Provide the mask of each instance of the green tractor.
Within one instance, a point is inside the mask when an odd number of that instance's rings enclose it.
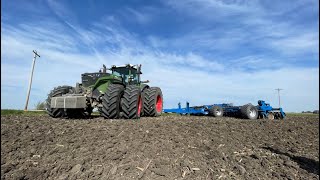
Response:
[[[108,73],[105,64],[99,72],[93,73],[86,73],[82,74],[82,83],[77,83],[75,87],[69,86],[60,86],[53,89],[48,95],[46,102],[46,108],[47,112],[51,117],[58,118],[85,118],[90,116],[94,108],[97,108],[100,113],[100,115],[107,119],[116,119],[120,118],[129,119],[136,119],[142,116],[156,117],[161,115],[163,108],[163,97],[161,89],[158,87],[150,87],[146,84],[150,81],[141,81],[140,76],[142,74],[141,69],[141,65],[135,65],[127,64],[123,66],[113,66],[109,69],[112,73]]]

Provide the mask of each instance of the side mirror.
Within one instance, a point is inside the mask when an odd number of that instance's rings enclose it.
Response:
[[[141,65],[137,65],[137,74],[142,74],[141,71],[141,66],[143,65],[139,64]]]
[[[105,73],[106,73],[107,68],[106,67],[103,63],[103,67],[102,72]]]
[[[151,81],[147,80],[145,81],[141,81],[141,83],[149,83]]]

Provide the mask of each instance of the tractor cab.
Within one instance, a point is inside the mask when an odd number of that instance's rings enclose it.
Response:
[[[111,70],[112,73],[111,74],[116,76],[121,77],[124,84],[140,84],[140,74],[142,74],[141,70],[141,65],[135,65],[128,64],[121,66],[117,66],[113,65],[110,70]]]

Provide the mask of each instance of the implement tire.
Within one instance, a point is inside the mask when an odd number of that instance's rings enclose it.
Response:
[[[140,88],[136,85],[128,85],[124,91],[123,98],[122,96],[121,102],[121,106],[123,114],[122,113],[123,118],[128,119],[136,119],[140,118],[141,114],[143,109],[142,108],[143,101],[141,92]]]
[[[246,119],[257,119],[258,115],[258,111],[256,107],[251,104],[245,104],[247,105],[243,105],[240,110],[241,114],[242,117]]]
[[[121,97],[123,94],[124,88],[122,85],[118,84],[110,84],[108,87],[106,92],[102,98],[102,108],[98,109],[100,110],[101,117],[102,116],[106,119],[116,119],[120,118],[120,114],[121,106],[120,108]]]
[[[163,97],[161,89],[158,87],[152,87],[150,88],[145,90],[144,99],[144,114],[145,116],[156,117],[161,115],[163,108]]]
[[[52,97],[56,97],[61,96],[65,94],[73,94],[75,92],[75,88],[74,88],[71,86],[59,86],[55,88],[48,94],[48,96],[46,100],[46,110],[49,115],[54,118],[65,117],[67,116],[63,108],[51,108],[51,99]]]
[[[209,115],[216,117],[222,117],[224,112],[223,113],[223,108],[219,106],[212,106],[209,110]]]

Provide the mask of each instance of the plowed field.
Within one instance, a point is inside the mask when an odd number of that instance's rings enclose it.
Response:
[[[285,120],[248,120],[232,118],[219,118],[199,116],[174,116],[170,115],[154,118],[143,117],[139,120],[105,120],[100,117],[89,119],[74,120],[66,119],[53,119],[46,115],[30,116],[24,116],[7,115],[1,117],[1,179],[142,179],[146,180],[169,179],[319,179],[319,116],[297,116],[289,117]]]

